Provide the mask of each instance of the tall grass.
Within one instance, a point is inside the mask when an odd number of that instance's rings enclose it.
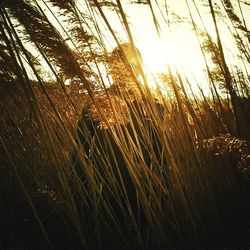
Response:
[[[1,72],[1,125],[0,130],[1,170],[1,219],[2,223],[0,248],[16,247],[33,248],[56,247],[95,249],[180,249],[245,247],[247,243],[247,204],[247,189],[249,185],[249,119],[246,114],[249,110],[249,80],[242,68],[236,73],[230,69],[224,50],[213,1],[208,1],[217,40],[213,41],[206,29],[203,34],[207,41],[206,49],[202,44],[202,38],[193,17],[195,8],[202,20],[197,4],[191,9],[187,3],[187,8],[205,60],[211,55],[223,81],[223,88],[227,95],[221,95],[208,62],[206,63],[212,98],[207,97],[200,87],[200,97],[193,93],[191,84],[186,76],[168,66],[162,84],[166,85],[167,95],[162,87],[155,91],[151,90],[144,72],[140,53],[137,49],[123,5],[123,1],[86,1],[77,5],[74,1],[30,1],[26,2],[19,0],[16,10],[12,2],[0,6],[1,21],[0,25],[3,65],[5,57],[12,66]],[[128,41],[121,42],[106,12],[107,6],[114,9],[122,22]],[[46,70],[50,70],[54,80],[47,80],[32,56],[27,50],[27,40],[46,65]],[[243,35],[250,35],[243,16],[244,32],[239,34],[246,40],[239,51],[243,61],[248,66],[249,41]],[[151,11],[154,25],[160,37],[161,33],[155,8],[160,8],[160,1],[145,1]],[[107,52],[105,36],[108,31],[118,47],[112,52]],[[228,23],[236,21],[227,1],[223,1],[226,12],[231,11],[227,18]],[[59,17],[62,12],[70,24],[67,30]],[[30,11],[27,20],[20,10],[23,6]],[[52,39],[45,42],[46,34],[39,34],[47,29]],[[54,10],[59,11],[54,15],[57,25],[49,21]],[[31,21],[33,17],[37,33],[33,33]],[[65,77],[72,82],[70,86],[64,86]],[[109,88],[103,75],[108,74]],[[187,91],[186,85],[191,87],[191,96]],[[22,27],[24,34],[20,33],[18,27]],[[57,30],[58,23],[62,30]]]

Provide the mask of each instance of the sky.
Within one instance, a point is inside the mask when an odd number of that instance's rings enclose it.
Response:
[[[157,34],[150,9],[147,5],[139,4],[127,4],[126,1],[121,1],[125,12],[127,14],[134,40],[142,55],[144,64],[144,68],[148,75],[154,73],[167,72],[166,64],[176,67],[182,74],[186,74],[190,79],[191,82],[197,81],[205,92],[209,94],[207,75],[205,71],[205,64],[199,46],[198,40],[192,29],[191,21],[187,5],[185,0],[174,0],[170,1],[166,1],[168,5],[168,16],[164,8],[164,1],[157,1],[162,4],[163,13],[165,19],[169,18],[171,22],[170,28],[161,16],[156,4],[153,4],[161,29],[161,38]],[[230,32],[226,24],[220,18],[218,19],[220,31],[223,36],[221,37],[223,44],[226,44],[225,49],[225,53],[230,63],[232,62],[239,64],[236,54],[236,48],[231,36]],[[216,42],[215,31],[211,15],[208,8],[201,4],[201,1],[196,1],[207,29]],[[121,39],[126,41],[127,39],[124,30],[115,12],[106,11],[106,16]],[[192,14],[198,26],[202,29],[202,23],[192,3],[194,1],[188,1]],[[250,6],[242,5],[243,14],[249,29],[250,27]],[[111,37],[108,43],[111,49],[117,45]],[[235,8],[235,12],[240,16],[239,8]],[[237,2],[236,0],[232,2]]]
[[[149,6],[141,4],[128,4],[128,0],[122,0],[121,2],[128,19],[135,44],[142,54],[144,71],[148,77],[149,84],[154,85],[152,75],[158,73],[167,73],[167,64],[173,68],[177,68],[182,75],[186,75],[193,84],[194,89],[198,90],[196,82],[202,87],[205,93],[209,94],[207,74],[205,71],[205,64],[199,46],[198,40],[192,28],[190,16],[188,9],[187,2],[197,25],[203,30],[202,23],[193,4],[193,0],[160,0],[156,1],[161,5],[162,14],[160,13],[155,0],[151,1],[159,23],[160,29],[160,38],[157,34]],[[229,31],[228,24],[224,24],[221,17],[218,18],[220,33],[224,35],[220,38],[225,46],[225,53],[229,63],[233,63],[239,65],[241,63],[236,56],[236,48]],[[104,12],[112,27],[122,42],[127,42],[128,40],[123,27],[116,13],[104,7]],[[208,1],[196,0],[197,5],[201,14],[207,30],[216,41],[214,26],[208,9],[203,3]],[[112,36],[103,22],[102,18],[95,15],[106,39],[105,41],[107,48],[111,51],[117,46]],[[248,27],[250,30],[250,6],[242,4],[242,11]],[[47,12],[53,24],[60,30],[59,26],[51,16],[50,12]],[[83,1],[79,1],[79,9],[84,11],[85,6]],[[240,11],[236,4],[236,12],[240,17]],[[214,0],[220,5],[221,0]],[[167,13],[164,3],[167,2]],[[238,3],[238,0],[231,0],[235,3]],[[172,25],[167,25],[169,20]]]

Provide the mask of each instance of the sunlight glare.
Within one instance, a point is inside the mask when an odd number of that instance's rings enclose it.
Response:
[[[183,73],[183,72],[191,67],[199,67],[200,62],[193,59],[195,58],[192,56],[193,52],[186,43],[184,47],[184,45],[180,37],[173,36],[166,39],[166,38],[161,42],[157,39],[152,37],[152,38],[146,40],[142,43],[137,43],[143,59],[143,63],[148,73],[163,73],[161,72],[167,73],[167,64],[172,68],[176,68],[179,72]]]
[[[190,75],[190,72],[195,72],[199,79],[204,79],[204,63],[201,56],[197,56],[201,52],[197,48],[192,39],[192,37],[187,35],[183,38],[183,32],[179,32],[177,33],[169,33],[164,36],[161,41],[156,37],[146,37],[139,42],[139,40],[137,44],[142,56],[144,69],[148,77],[150,85],[154,85],[152,77],[153,74],[162,73],[168,74],[168,65],[171,69],[173,73],[177,71],[182,75]]]

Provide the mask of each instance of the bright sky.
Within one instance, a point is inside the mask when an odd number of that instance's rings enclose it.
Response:
[[[142,55],[147,74],[159,72],[167,72],[166,68],[166,64],[170,64],[172,67],[176,66],[181,73],[185,73],[190,79],[191,83],[196,80],[191,76],[194,75],[198,83],[201,85],[205,92],[208,92],[208,84],[206,75],[204,71],[205,65],[199,48],[199,44],[197,38],[192,30],[191,21],[189,14],[187,5],[185,0],[175,0],[171,1],[167,1],[169,15],[167,15],[163,4],[163,14],[166,18],[170,17],[172,23],[176,17],[173,13],[181,17],[181,23],[171,24],[170,28],[164,21],[158,9],[156,4],[153,5],[161,28],[161,40],[158,36],[153,21],[150,9],[147,5],[139,4],[127,4],[122,0],[123,7],[127,15],[136,45],[139,49]],[[223,22],[219,22],[219,27],[222,35],[223,44],[227,45],[225,53],[230,61],[237,63],[237,59],[234,54],[235,46],[231,38],[230,33],[227,27]],[[198,3],[201,1],[196,1],[200,10],[207,29],[215,38],[214,28],[209,9]],[[112,26],[123,40],[127,40],[119,20],[114,12],[107,11],[106,14]],[[188,1],[196,23],[202,28],[202,23],[191,1]],[[242,5],[243,13],[248,25],[250,24],[250,9]],[[116,46],[111,41],[111,47]],[[240,14],[238,9],[236,14]],[[163,3],[166,1],[157,1]]]
[[[200,50],[198,41],[192,29],[191,21],[186,1],[189,5],[196,24],[204,31],[201,21],[197,13],[191,0],[158,0],[157,2],[161,4],[164,17],[171,22],[170,26],[165,22],[160,13],[154,0],[151,1],[159,22],[161,29],[161,38],[158,37],[153,21],[150,9],[148,5],[138,4],[128,4],[126,0],[122,0],[121,2],[128,19],[135,43],[142,55],[144,64],[144,68],[149,79],[149,83],[153,85],[152,76],[150,81],[150,75],[163,72],[167,73],[167,64],[173,68],[175,67],[189,78],[191,83],[197,82],[208,95],[208,82],[206,73],[204,72],[205,66],[203,58]],[[239,65],[240,63],[235,53],[235,46],[233,42],[228,28],[226,24],[222,22],[220,17],[219,25],[220,33],[224,35],[221,37],[223,44],[227,46],[225,51],[229,64],[231,63]],[[116,32],[121,41],[128,41],[120,21],[116,13],[105,8],[105,14],[112,27]],[[196,0],[197,5],[204,21],[207,29],[213,38],[215,34],[211,16],[208,7],[204,7],[203,3],[208,1]],[[107,47],[111,50],[117,45],[107,29],[104,33],[106,40]],[[250,6],[242,4],[243,15],[250,30]],[[60,30],[60,26],[53,19],[51,14],[47,12],[54,25]],[[83,11],[86,6],[83,1],[79,1],[79,9]],[[241,17],[237,4],[236,5],[237,16]],[[100,25],[104,21],[96,16]],[[165,1],[168,4],[167,13],[164,5]],[[106,26],[104,24],[101,30],[105,30]],[[193,89],[197,88],[196,84],[193,84]],[[239,0],[230,0],[235,3]],[[221,4],[220,0],[214,1]],[[178,20],[182,22],[175,22]]]

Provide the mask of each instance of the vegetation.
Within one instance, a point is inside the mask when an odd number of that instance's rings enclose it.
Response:
[[[156,88],[152,89],[143,66],[143,56],[136,47],[134,35],[131,31],[123,1],[100,1],[8,0],[0,4],[0,150],[0,248],[125,249],[245,249],[249,243],[249,186],[250,174],[249,133],[250,121],[247,115],[250,111],[249,87],[250,35],[242,9],[250,4],[248,1],[200,1],[210,14],[215,34],[210,34],[197,1],[182,1],[189,15],[190,25],[197,36],[199,47],[204,60],[209,84],[210,94],[206,95],[198,83],[192,83],[186,75],[168,64],[165,71],[153,76]],[[131,8],[136,5],[149,7],[156,32],[161,37],[160,11],[166,26],[173,26],[166,1],[130,1]],[[218,21],[219,17],[228,25],[236,46],[235,51],[241,63],[232,66],[227,56]],[[109,12],[117,13],[128,41],[123,41],[115,31],[114,23],[109,18]],[[111,53],[107,45],[107,35],[115,42]],[[195,15],[201,17],[201,25],[196,24]]]

